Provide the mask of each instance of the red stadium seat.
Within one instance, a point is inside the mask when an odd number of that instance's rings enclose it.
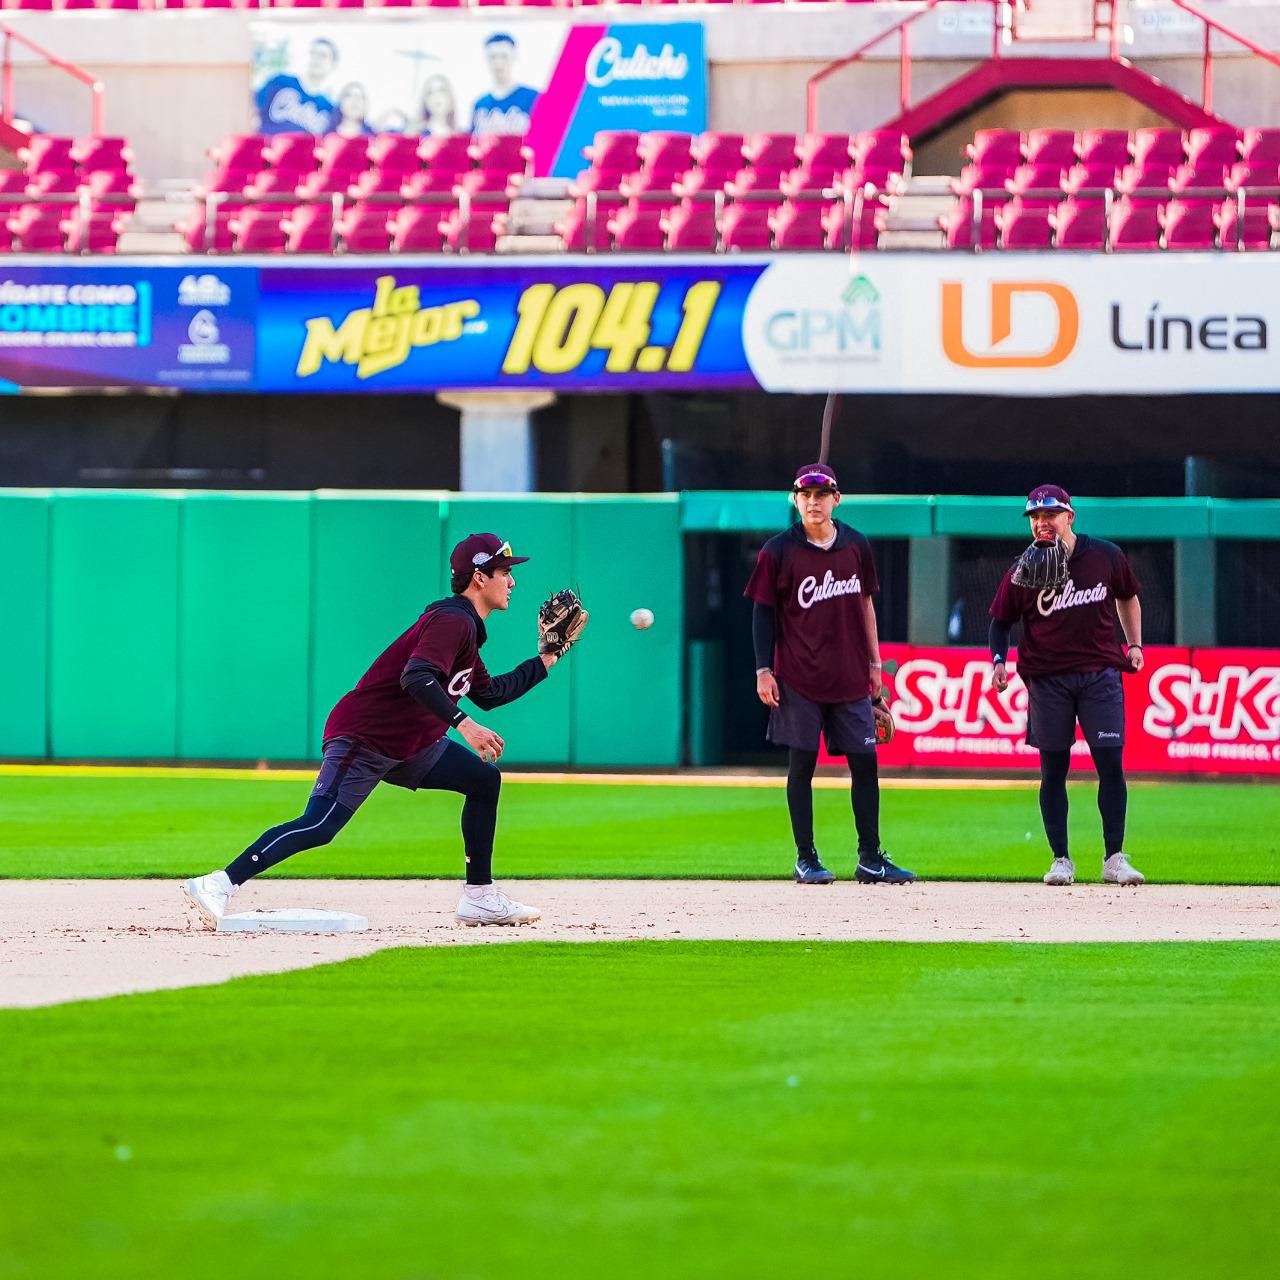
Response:
[[[429,206],[405,206],[391,222],[392,246],[395,251],[406,253],[434,253],[443,251],[445,238],[441,228],[441,208]]]
[[[1057,203],[1067,183],[1067,172],[1059,166],[1050,164],[1039,164],[1028,162],[1018,167],[1006,184],[1006,190],[1013,195],[1026,197],[1024,204],[1038,200],[1042,203],[1046,200]]]
[[[421,167],[419,152],[420,139],[397,134],[381,134],[375,136],[368,145],[367,160],[370,166],[391,173],[405,174]]]
[[[419,162],[428,169],[459,175],[471,168],[470,148],[472,141],[470,135],[454,135],[449,137],[429,137],[422,140],[418,148]]]
[[[343,212],[335,227],[343,249],[351,253],[384,253],[389,251],[391,236],[389,224],[398,207],[389,205],[379,207],[358,205]]]
[[[286,253],[317,253],[326,254],[334,252],[334,213],[332,204],[300,205],[283,217],[281,224],[287,235]]]
[[[709,173],[720,173],[726,175],[725,180],[744,165],[744,135],[733,133],[706,132],[694,140],[691,153],[696,169]]]
[[[76,139],[69,154],[83,173],[104,171],[111,172],[127,172],[135,155],[122,137],[91,137]]]
[[[1280,166],[1280,128],[1249,128],[1244,131],[1242,147],[1242,160],[1248,164],[1258,166],[1275,165]]]
[[[769,225],[773,234],[775,248],[779,250],[824,250],[827,246],[827,235],[825,225],[825,217],[830,203],[818,200],[789,200],[769,214]]]
[[[1163,206],[1154,202],[1136,201],[1126,196],[1116,201],[1112,208],[1110,224],[1110,246],[1113,251],[1147,251],[1160,248],[1162,243],[1162,232],[1161,221]]]
[[[1133,137],[1133,163],[1138,166],[1168,166],[1172,171],[1186,159],[1181,131],[1175,129],[1161,128],[1143,128],[1135,131]]]
[[[1094,129],[1081,131],[1077,137],[1077,154],[1081,163],[1088,165],[1108,165],[1121,170],[1132,160],[1131,140],[1127,131],[1114,129]]]
[[[532,152],[525,146],[523,136],[492,134],[475,139],[467,149],[477,169],[505,173],[527,172],[532,160]]]
[[[1211,161],[1202,161],[1195,162],[1189,161],[1178,167],[1170,181],[1170,189],[1176,193],[1184,193],[1195,192],[1206,196],[1215,195],[1221,198],[1227,191],[1228,171],[1224,165]]]
[[[447,170],[424,169],[407,174],[399,190],[402,198],[412,200],[417,197],[430,194],[447,195],[451,197],[454,189],[458,182],[458,177]]]
[[[295,175],[294,181],[296,186],[298,176],[315,170],[317,163],[316,155],[317,149],[316,139],[311,134],[297,133],[281,133],[269,138],[262,152],[263,163],[278,171]]]
[[[735,202],[725,212],[721,226],[721,242],[726,251],[754,251],[767,250],[772,247],[772,235],[769,223],[770,206],[762,203],[748,202]]]
[[[1136,196],[1138,201],[1167,200],[1176,169],[1172,166],[1162,162],[1142,163],[1135,161],[1124,168],[1115,186],[1116,191],[1125,196]]]
[[[1056,245],[1059,249],[1100,250],[1104,247],[1107,231],[1107,202],[1102,198],[1086,198],[1071,196],[1050,214],[1050,222],[1056,233]]]
[[[1218,203],[1211,200],[1193,200],[1173,199],[1162,211],[1161,223],[1163,227],[1165,247],[1169,249],[1213,249],[1216,245]]]
[[[8,219],[8,228],[13,237],[15,250],[23,252],[63,252],[65,248],[65,238],[63,224],[67,216],[67,210],[61,205],[29,204],[21,207],[15,215]]]
[[[601,131],[595,135],[594,142],[583,150],[584,157],[588,159],[593,169],[625,173],[637,171],[640,167],[639,144],[640,134],[634,131]]]
[[[1028,202],[1016,196],[1012,201],[997,208],[994,217],[995,226],[999,232],[1001,247],[1007,249],[1020,249],[1043,250],[1051,247],[1053,230],[1051,216],[1057,205],[1040,202]]]
[[[1105,190],[1112,190],[1120,180],[1122,169],[1111,162],[1079,162],[1066,173],[1062,189],[1068,194],[1076,195],[1088,192],[1096,193]]]
[[[1001,129],[977,130],[973,142],[966,146],[965,152],[974,166],[995,168],[1004,167],[1011,173],[1023,160],[1022,135],[1016,131]]]
[[[1035,129],[1028,132],[1026,142],[1026,164],[1044,166],[1069,170],[1076,161],[1076,136],[1073,131],[1060,129]]]
[[[28,176],[33,177],[46,172],[61,173],[72,173],[76,167],[70,151],[75,143],[71,138],[48,135],[33,135],[27,145],[18,149],[17,155],[23,162]]]
[[[689,169],[692,163],[692,140],[689,135],[654,131],[641,135],[638,148],[642,169],[656,175],[665,175],[669,183]]]
[[[665,239],[662,224],[663,209],[652,205],[644,205],[631,202],[616,212],[610,221],[609,228],[616,249],[622,251],[657,251],[663,248]]]
[[[347,173],[353,176],[368,167],[369,137],[346,137],[336,134],[330,134],[322,139],[316,151],[316,160],[319,173]]]
[[[679,206],[664,213],[661,220],[661,226],[666,235],[666,249],[670,252],[714,252],[718,238],[715,201],[708,199],[684,199]]]
[[[230,226],[235,242],[234,247],[236,252],[273,254],[285,252],[287,233],[282,223],[288,211],[250,207],[239,210],[231,217]]]
[[[797,140],[795,134],[762,132],[750,135],[744,143],[743,154],[750,167],[759,171],[780,175],[795,168],[797,160],[796,151]]]
[[[1280,191],[1280,163],[1260,163],[1243,160],[1232,167],[1226,178],[1226,189],[1233,192],[1241,188],[1268,191]]]
[[[977,190],[988,192],[997,192],[1006,190],[1006,184],[1012,180],[1018,167],[1013,161],[1001,161],[988,164],[975,163],[965,166],[957,180],[952,185],[953,191],[959,195],[968,195]]]
[[[1187,163],[1197,166],[1214,166],[1228,169],[1241,158],[1241,131],[1232,128],[1208,127],[1191,129],[1186,136],[1186,153]]]

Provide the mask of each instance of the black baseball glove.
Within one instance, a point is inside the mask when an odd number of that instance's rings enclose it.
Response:
[[[583,607],[577,594],[570,588],[553,593],[540,607],[538,615],[539,640],[538,648],[539,654],[551,654],[558,658],[563,656],[580,637],[589,619],[589,614]]]
[[[1058,589],[1066,582],[1068,575],[1068,554],[1064,543],[1058,537],[1047,541],[1037,541],[1028,546],[1014,564],[1011,581],[1014,585],[1034,590]]]

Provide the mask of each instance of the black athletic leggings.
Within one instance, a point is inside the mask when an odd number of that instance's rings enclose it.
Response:
[[[880,846],[879,813],[878,762],[874,752],[850,754],[846,759],[852,776],[851,800],[858,839],[858,853],[878,852]],[[799,851],[814,847],[812,782],[819,753],[790,748],[787,783],[787,797],[794,839]]]
[[[468,884],[482,885],[492,882],[492,855],[501,782],[500,770],[452,740],[436,763],[419,785],[419,789],[456,791],[465,797],[461,816]],[[239,885],[298,852],[330,843],[355,812],[340,803],[332,796],[312,796],[302,816],[266,831],[225,869],[233,884]]]
[[[1096,747],[1091,752],[1099,780],[1097,802],[1102,821],[1105,857],[1122,851],[1126,826],[1127,786],[1123,768],[1123,747]],[[1070,751],[1041,751],[1040,807],[1046,835],[1054,857],[1068,857],[1068,798],[1066,782],[1070,766]]]

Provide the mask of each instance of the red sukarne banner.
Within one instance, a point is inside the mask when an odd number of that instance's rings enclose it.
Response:
[[[1217,773],[1280,775],[1280,650],[1146,648],[1143,672],[1124,675],[1126,707],[1126,765],[1132,772],[1166,774]],[[1016,674],[1016,652],[1009,666],[1014,677],[1004,694],[990,688],[990,658],[985,649],[917,647],[885,643],[881,647],[886,664],[897,667],[886,679],[886,689],[897,725],[895,741],[878,749],[883,767],[943,768],[976,772],[1036,769],[1039,754],[1025,745],[1027,690]],[[1078,736],[1072,751],[1077,767],[1092,768],[1087,746]],[[822,763],[836,763],[823,748]]]

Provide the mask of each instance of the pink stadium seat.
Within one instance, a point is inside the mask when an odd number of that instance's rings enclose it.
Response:
[[[53,0],[16,0],[11,6],[17,10],[36,11],[51,11],[54,7]]]
[[[824,218],[830,203],[817,200],[788,201],[769,214],[769,225],[773,234],[775,247],[779,250],[824,250],[827,246]]]
[[[1169,249],[1211,249],[1216,247],[1217,220],[1218,204],[1211,200],[1192,200],[1174,199],[1163,209],[1161,221],[1163,226],[1165,247]]]
[[[282,223],[287,214],[285,210],[274,210],[252,207],[239,210],[232,217],[230,225],[235,241],[235,252],[275,254],[285,252],[287,233]]]
[[[473,204],[468,215],[460,206],[450,210],[440,222],[440,228],[443,233],[446,247],[452,251],[465,253],[494,251],[497,234],[494,224],[499,214],[506,212],[509,206],[505,204],[499,208],[487,202],[478,206]]]
[[[903,173],[909,169],[911,158],[911,148],[906,134],[890,130],[875,130],[859,133],[855,138],[852,149],[854,168],[871,169],[883,168],[889,171]]]
[[[283,217],[281,224],[287,234],[286,253],[317,253],[328,254],[334,252],[334,215],[332,204],[300,205]]]
[[[1006,190],[1016,196],[1024,196],[1029,201],[1039,200],[1043,203],[1046,199],[1056,203],[1065,187],[1067,179],[1067,172],[1058,165],[1028,162],[1018,167],[1006,184]]]
[[[1031,165],[1050,166],[1061,169],[1069,169],[1076,161],[1076,136],[1073,131],[1060,129],[1035,129],[1028,132],[1026,143],[1026,162]]]
[[[1077,138],[1077,154],[1082,164],[1109,165],[1122,170],[1132,159],[1131,141],[1127,131],[1112,129],[1081,130]]]
[[[532,153],[524,144],[524,138],[519,136],[491,134],[483,136],[473,141],[468,151],[477,169],[506,173],[527,172],[532,159]]]
[[[1013,177],[1018,167],[1017,162],[1009,160],[987,163],[975,163],[965,166],[957,180],[952,183],[952,190],[959,195],[967,195],[976,190],[991,191],[1006,190],[1006,185]]]
[[[216,172],[229,174],[260,171],[263,167],[262,154],[266,139],[258,135],[232,135],[208,152],[216,167]]]
[[[322,139],[316,152],[318,171],[322,173],[345,173],[354,175],[368,167],[369,138],[365,137],[346,137],[336,134],[330,134]]]
[[[446,170],[423,169],[407,174],[399,190],[402,198],[406,200],[412,200],[420,196],[431,194],[451,197],[458,180],[457,176]]]
[[[265,169],[253,177],[252,181],[245,186],[243,193],[255,199],[275,195],[294,196],[302,176],[294,170]]]
[[[575,196],[584,195],[590,191],[613,193],[620,192],[623,183],[632,175],[620,171],[588,169],[579,174],[570,186],[570,193]]]
[[[26,196],[27,176],[23,170],[7,169],[0,171],[0,222],[15,212],[22,204],[22,200],[6,199],[6,195],[22,197]]]
[[[300,197],[311,197],[323,195],[345,194],[365,170],[350,171],[322,168],[314,172],[300,176],[295,193]]]
[[[1136,160],[1123,170],[1115,186],[1116,191],[1126,196],[1137,196],[1139,201],[1166,200],[1175,171],[1172,166],[1162,162],[1141,163]]]
[[[1211,161],[1202,160],[1195,162],[1189,161],[1180,166],[1175,172],[1170,182],[1170,189],[1176,193],[1187,193],[1194,192],[1206,196],[1215,195],[1220,198],[1227,190],[1228,171],[1224,165]]]
[[[78,213],[63,222],[63,230],[66,237],[66,251],[75,254],[113,254],[117,251],[119,237],[128,221],[128,215],[94,214],[84,217]]]
[[[370,166],[392,173],[405,174],[420,167],[418,139],[397,134],[381,134],[375,136],[368,145],[367,160]]]
[[[995,225],[999,232],[1001,247],[1007,249],[1020,249],[1043,250],[1051,247],[1053,227],[1050,218],[1057,204],[1046,204],[1042,202],[1026,202],[1019,196],[1011,201],[997,208],[994,217]]]
[[[1225,250],[1267,250],[1271,247],[1275,230],[1280,226],[1280,208],[1263,201],[1245,205],[1241,221],[1237,199],[1229,199],[1221,205],[1218,214],[1220,245]]]
[[[76,196],[78,181],[73,173],[47,171],[30,178],[25,189],[28,197],[41,197],[44,203],[62,210],[61,216],[69,216],[76,203]]]
[[[975,246],[975,205],[969,198],[961,198],[949,212],[939,219],[939,228],[945,232],[947,247],[953,249],[995,249],[997,238],[995,216],[998,205],[984,202],[981,212]]]
[[[590,161],[591,167],[600,170],[626,173],[636,171],[640,166],[638,147],[640,136],[636,131],[601,131],[596,134],[592,144],[582,150],[585,158]]]
[[[211,224],[207,223],[204,209],[200,208],[187,219],[174,228],[181,233],[193,253],[222,253],[231,251],[233,243],[230,221],[234,210],[223,206],[218,208]]]
[[[1166,165],[1172,170],[1185,160],[1182,133],[1176,129],[1160,128],[1143,128],[1135,131],[1133,137],[1133,163],[1139,166],[1150,166]]]
[[[398,209],[392,205],[378,207],[358,205],[345,211],[336,224],[336,230],[345,251],[353,253],[386,253],[390,247],[390,220]]]
[[[878,246],[878,236],[883,227],[887,211],[887,202],[881,197],[834,201],[827,209],[824,220],[828,246],[834,250],[875,250]]]
[[[738,172],[725,186],[726,193],[736,200],[747,195],[753,197],[753,203],[762,208],[780,205],[785,198],[781,188],[783,174],[756,168],[746,168]]]
[[[649,197],[644,203],[652,207],[664,207],[669,208],[675,205],[681,195],[673,189],[673,178],[668,174],[642,171],[626,178],[620,188],[623,194],[630,200],[638,196]]]
[[[692,158],[697,169],[710,173],[717,173],[725,175],[721,183],[744,166],[744,135],[732,133],[706,132],[695,139],[692,148]]]
[[[68,214],[62,206],[41,204],[29,204],[21,207],[15,215],[8,219],[8,228],[14,239],[14,250],[25,252],[63,252],[65,247],[63,224]]]
[[[666,247],[668,252],[713,252],[717,243],[717,232],[715,202],[709,199],[696,200],[685,199],[675,208],[662,215],[661,226],[666,235]]]
[[[1066,173],[1062,189],[1068,194],[1076,195],[1088,192],[1096,193],[1103,190],[1114,189],[1121,176],[1122,168],[1110,162],[1079,162]]]
[[[693,195],[701,192],[712,193],[723,191],[726,184],[732,181],[738,170],[726,172],[722,170],[708,169],[694,166],[673,181],[672,187],[681,196]]]
[[[607,223],[617,205],[604,203],[597,207],[595,222],[589,233],[587,225],[588,219],[587,201],[583,198],[578,198],[574,205],[553,228],[560,237],[567,252],[588,252],[588,237],[590,237],[590,250],[594,252],[605,252],[610,245]]]
[[[758,251],[771,249],[772,245],[769,221],[770,205],[751,202],[735,202],[725,212],[721,225],[722,244],[726,251]]]
[[[1280,128],[1249,128],[1244,131],[1242,149],[1242,160],[1250,164],[1259,166],[1272,165],[1280,166]]]
[[[643,169],[651,173],[666,175],[669,181],[674,181],[677,176],[685,172],[692,164],[692,140],[690,135],[655,131],[641,134],[638,149]]]
[[[617,211],[610,221],[609,229],[613,239],[615,249],[623,251],[658,251],[664,247],[664,234],[662,224],[663,210],[656,206],[639,204],[632,202]]]
[[[1006,167],[1011,173],[1023,160],[1022,138],[1020,132],[1004,129],[977,130],[973,142],[966,146],[965,152],[974,166]]]
[[[399,196],[406,176],[402,171],[393,170],[371,169],[358,174],[347,190],[348,196],[357,201],[376,196]]]
[[[1070,196],[1057,209],[1051,212],[1050,221],[1056,232],[1056,245],[1059,249],[1100,250],[1104,247],[1107,225],[1106,201],[1101,198],[1085,198]]]
[[[131,175],[123,171],[100,170],[89,174],[82,182],[81,189],[88,192],[91,212],[97,214],[114,214],[131,213],[142,194],[142,188],[134,182]]]
[[[1133,200],[1126,196],[1116,201],[1112,208],[1110,224],[1110,244],[1113,251],[1147,251],[1160,248],[1162,233],[1161,222],[1162,208],[1160,204]]]
[[[71,155],[71,150],[74,143],[72,138],[47,135],[34,135],[26,146],[18,148],[18,158],[23,160],[28,177],[33,177],[45,172],[70,173],[75,169],[75,163]]]
[[[769,172],[779,175],[796,167],[796,138],[795,134],[762,132],[750,135],[744,143],[743,154],[750,167],[762,172]]]
[[[460,175],[455,185],[455,189],[467,192],[474,202],[484,199],[493,205],[495,198],[505,207],[507,201],[523,180],[523,173],[515,172],[475,169]]]
[[[76,140],[71,149],[70,155],[83,173],[103,171],[112,172],[127,172],[135,155],[122,137],[84,137]]]
[[[1233,192],[1241,188],[1267,191],[1280,190],[1280,163],[1260,163],[1243,160],[1233,166],[1226,178],[1226,189]]]
[[[440,253],[444,247],[444,235],[441,229],[441,208],[429,206],[409,206],[401,209],[391,223],[392,246],[395,251],[406,253]]]
[[[467,171],[471,166],[470,148],[472,141],[471,135],[455,135],[448,137],[429,137],[422,140],[418,148],[419,163],[430,169],[457,175]]]
[[[826,172],[831,175],[843,171],[850,166],[854,138],[846,134],[808,133],[800,138],[797,148],[798,168],[819,172]]]
[[[1235,129],[1217,127],[1194,128],[1186,134],[1186,155],[1188,164],[1229,168],[1241,157],[1241,132]]]
[[[278,171],[298,175],[312,172],[316,167],[316,140],[312,135],[300,133],[281,133],[270,138],[262,153],[263,163]],[[294,182],[295,187],[298,179],[295,175]]]

